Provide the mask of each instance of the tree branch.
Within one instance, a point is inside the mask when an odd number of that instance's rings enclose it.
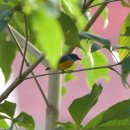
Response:
[[[86,25],[83,30],[84,31],[88,31],[93,24],[99,16],[104,9],[107,5],[109,3],[105,3],[100,6],[100,7],[92,17],[88,23]]]
[[[22,73],[21,77],[18,76],[13,82],[10,86],[9,84],[9,86],[0,96],[0,102],[1,102],[8,97],[8,96],[21,82],[30,74],[32,70],[36,68],[39,63],[44,59],[44,56],[42,55],[40,56],[39,56],[35,62],[31,65],[30,66],[27,70]]]
[[[35,76],[34,72],[32,70],[31,73],[33,77],[34,75],[35,78],[34,79],[40,92],[42,96],[45,101],[45,102],[47,105],[48,107],[49,105],[49,104],[45,95],[40,84],[37,79]],[[23,53],[21,48],[16,38],[11,29],[9,25],[7,25],[7,27],[16,44],[22,56],[23,56]],[[25,62],[28,67],[30,66],[30,63],[26,56],[25,57]]]
[[[61,74],[68,73],[72,73],[84,71],[94,70],[99,69],[103,69],[108,68],[108,69],[112,67],[117,66],[121,64],[121,62],[118,63],[110,65],[102,66],[90,68],[79,69],[77,70],[73,70],[63,71],[65,72],[60,71],[49,73],[37,75],[34,76],[39,77],[50,75]],[[32,76],[33,77],[30,76],[31,77],[28,77],[24,80],[30,79],[35,77]]]
[[[81,10],[82,13],[86,13],[85,12],[90,6],[94,1],[95,0],[89,0],[87,1],[88,2],[84,1],[83,8]]]
[[[122,0],[108,0],[110,1],[105,1],[101,3],[100,3],[94,5],[88,7],[91,8],[107,3],[109,3],[121,1]]]
[[[25,46],[24,50],[23,57],[20,70],[19,75],[20,77],[22,73],[25,60],[26,54],[28,43],[28,20],[26,14],[24,14],[25,24],[25,36],[26,34]]]
[[[22,48],[25,48],[25,44],[26,38],[24,37],[18,32],[10,25],[8,25],[12,31],[16,38],[18,42]],[[37,49],[29,40],[28,42],[27,51],[33,55],[36,59],[41,55],[45,55]],[[46,59],[43,59],[45,60],[41,62],[43,65],[47,67],[48,65],[48,63]],[[5,28],[5,32],[10,35],[10,33],[8,29],[9,28]]]

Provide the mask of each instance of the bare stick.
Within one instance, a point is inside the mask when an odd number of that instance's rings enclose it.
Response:
[[[25,20],[25,30],[26,38],[24,51],[23,56],[22,62],[20,70],[19,76],[21,76],[23,69],[25,58],[27,49],[28,41],[28,22],[26,14],[24,14]]]
[[[91,8],[101,5],[105,3],[109,3],[121,1],[122,0],[108,0],[110,1],[105,1],[101,3],[96,4],[91,6],[88,7]]]
[[[95,0],[88,0],[88,2],[84,1],[83,7],[81,11],[83,12],[81,13],[85,13],[85,12],[94,1]]]
[[[93,16],[90,20],[86,25],[83,30],[84,31],[88,31],[93,24],[99,16],[104,9],[107,5],[109,3],[105,3],[100,6],[100,7]]]
[[[45,101],[45,102],[47,105],[48,107],[49,105],[49,104],[45,95],[40,84],[35,76],[34,72],[32,71],[31,73],[33,77],[34,75],[34,79],[42,96]],[[22,56],[23,56],[23,53],[18,41],[17,40],[14,34],[9,25],[7,25],[8,29],[16,44]],[[25,62],[28,67],[30,66],[30,63],[26,57],[25,55]]]
[[[25,44],[26,38],[23,36],[15,29],[9,24],[8,25],[12,31],[16,38],[18,42],[22,48],[25,48]],[[40,50],[35,47],[29,40],[28,42],[27,51],[31,54],[37,59],[39,56],[43,54],[44,55],[41,51],[40,53]],[[42,66],[46,66],[47,68],[48,64],[46,59],[44,59],[41,63],[44,65]],[[5,28],[5,32],[9,35],[10,35],[10,33],[8,29],[9,28]]]
[[[10,86],[9,84],[9,86],[0,96],[0,102],[1,102],[8,97],[9,94],[17,87],[18,87],[19,84],[30,74],[32,70],[36,68],[39,63],[44,59],[44,56],[42,55],[38,58],[37,59],[31,66],[30,64],[30,66],[26,71],[22,73],[21,77],[18,76],[13,82]]]
[[[121,64],[121,62],[118,63],[110,65],[102,66],[90,68],[87,68],[75,70],[70,70],[62,72],[63,71],[58,71],[56,72],[43,74],[37,75],[34,76],[38,77],[50,75],[61,74],[68,73],[72,73],[84,71],[94,70],[99,69],[103,69],[108,68],[109,70],[110,67],[117,66]],[[32,76],[28,77],[25,79],[30,79],[35,77],[30,77]]]

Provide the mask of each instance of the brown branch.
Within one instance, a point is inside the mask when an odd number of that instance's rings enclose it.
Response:
[[[89,0],[86,2],[85,0],[83,6],[81,10],[82,13],[86,13],[85,12],[90,6],[94,1],[95,0]]]
[[[9,84],[9,86],[0,96],[0,102],[1,102],[8,97],[9,94],[17,87],[18,87],[19,84],[24,80],[25,80],[26,77],[30,74],[32,70],[34,70],[37,66],[44,58],[44,56],[42,55],[38,58],[37,59],[31,66],[30,64],[30,67],[20,75],[22,76],[20,77],[18,76],[13,82],[10,86]]]
[[[88,7],[91,8],[107,3],[109,3],[121,1],[122,0],[108,0],[110,1],[105,1],[101,3],[100,3],[94,5]]]
[[[34,72],[32,70],[31,72],[32,76],[34,76],[34,79],[42,96],[45,101],[46,105],[49,106],[49,104],[45,95],[40,84],[35,76]],[[22,56],[23,56],[23,53],[18,41],[17,40],[17,39],[14,34],[9,25],[7,25],[8,29],[16,44]],[[30,63],[26,56],[25,57],[25,62],[28,67],[30,66]]]
[[[72,73],[84,71],[94,70],[99,69],[103,69],[108,68],[109,69],[110,68],[121,64],[121,62],[118,63],[110,65],[102,66],[90,68],[81,69],[75,70],[70,70],[62,72],[63,71],[58,71],[56,72],[43,74],[37,75],[34,76],[36,77],[40,77],[50,75],[61,74],[68,73]],[[32,76],[28,77],[27,76],[26,80],[28,79],[35,78],[33,76],[31,77]]]
[[[23,56],[22,62],[19,74],[19,76],[21,76],[23,69],[25,58],[27,49],[28,41],[28,23],[27,16],[28,15],[24,14],[25,20],[25,30],[26,38],[24,51]]]
[[[107,5],[109,3],[104,3],[104,5],[103,3],[92,17],[88,23],[86,25],[83,30],[84,31],[88,31],[90,28],[94,23],[104,9]]]
[[[87,0],[84,0],[83,3],[82,9],[85,8]]]

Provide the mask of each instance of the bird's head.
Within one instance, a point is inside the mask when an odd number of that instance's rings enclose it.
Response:
[[[69,54],[69,57],[75,61],[80,60],[82,60],[77,56],[79,55],[73,54]]]

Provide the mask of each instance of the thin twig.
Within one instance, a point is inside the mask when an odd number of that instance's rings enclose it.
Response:
[[[109,69],[113,70],[113,71],[119,75],[121,78],[121,74],[115,69],[111,67]],[[126,81],[128,80],[125,81],[128,87],[130,88],[130,86],[128,82]]]
[[[88,2],[84,1],[83,7],[81,11],[83,12],[81,13],[85,13],[85,12],[90,6],[94,1],[95,0],[88,0]]]
[[[87,0],[84,0],[83,3],[82,9],[84,9],[86,5]]]
[[[101,3],[100,3],[94,5],[88,7],[91,8],[107,3],[109,3],[121,1],[122,0],[108,0],[110,1],[105,1]]]
[[[115,59],[117,63],[119,62],[116,57],[113,53],[112,51],[109,51],[112,55],[114,59]]]
[[[107,5],[109,3],[104,3],[104,5],[103,3],[92,17],[88,23],[86,25],[83,30],[84,31],[88,31],[93,24],[99,16],[104,9]]]
[[[49,105],[49,104],[45,95],[40,84],[35,76],[34,72],[32,71],[31,73],[33,77],[34,75],[34,79],[42,96],[45,101],[45,102],[47,105],[48,107]],[[17,40],[17,39],[14,34],[9,25],[7,25],[8,29],[16,44],[22,56],[23,56],[23,53],[18,41]],[[25,57],[25,62],[28,67],[30,66],[30,63],[26,56]]]
[[[72,73],[84,71],[94,70],[99,69],[103,69],[108,68],[119,65],[122,63],[120,62],[115,64],[110,65],[102,66],[90,68],[87,68],[75,70],[70,70],[62,72],[63,71],[58,71],[56,72],[43,74],[37,75],[34,76],[36,77],[40,77],[50,75],[61,74],[68,73]],[[35,77],[32,76],[33,77],[30,76],[31,77],[28,77],[24,80],[30,79]]]
[[[27,49],[28,41],[28,23],[27,16],[28,15],[24,14],[25,20],[25,32],[26,38],[24,51],[23,56],[22,62],[19,75],[20,77],[22,73],[25,60],[26,53]]]
[[[122,61],[123,63],[124,61],[130,54],[130,50]]]
[[[37,67],[44,58],[44,56],[42,55],[40,56],[39,56],[35,62],[31,65],[29,66],[27,70],[22,73],[21,77],[18,76],[13,82],[10,86],[9,84],[9,86],[0,96],[0,102],[1,102],[8,97],[9,94],[17,87],[18,87],[19,84],[25,80],[25,79],[32,71],[33,70]]]

